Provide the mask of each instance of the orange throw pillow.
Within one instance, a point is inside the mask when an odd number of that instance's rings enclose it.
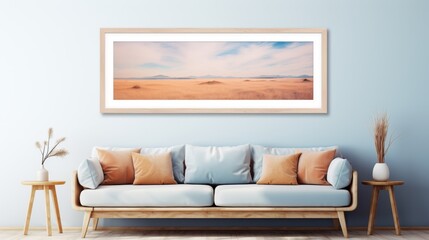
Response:
[[[170,184],[178,184],[174,179],[172,163],[171,156],[169,152],[166,153],[149,155],[141,155],[137,153],[132,153],[132,158],[135,171],[135,178],[133,184]]]
[[[119,184],[132,184],[134,180],[134,171],[131,154],[132,152],[139,153],[141,149],[135,149],[131,151],[114,151],[99,149],[97,149],[98,154],[100,163],[103,170],[104,176],[104,180],[102,184],[110,185]]]
[[[297,153],[290,155],[264,155],[263,160],[262,173],[260,178],[256,184],[283,184],[294,185],[298,184],[297,179],[298,161],[301,153]]]
[[[334,158],[336,151],[335,149],[331,150],[312,152],[303,152],[299,158],[298,169],[298,183],[303,184],[308,184],[327,185],[329,184],[326,179],[328,168],[331,162]]]

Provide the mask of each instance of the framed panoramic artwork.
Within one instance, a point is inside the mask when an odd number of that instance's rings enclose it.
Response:
[[[101,29],[101,93],[101,113],[327,113],[327,29]]]

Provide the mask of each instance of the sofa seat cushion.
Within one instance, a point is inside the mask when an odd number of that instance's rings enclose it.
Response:
[[[244,184],[240,185],[225,185],[217,186],[215,190],[215,206],[232,207],[334,207],[347,206],[350,204],[351,198],[349,191],[344,189],[336,189],[329,185],[267,185]]]
[[[81,192],[80,201],[83,206],[100,207],[192,207],[213,206],[213,188],[208,185],[198,185],[176,184],[174,185],[102,185],[95,189],[86,189]]]

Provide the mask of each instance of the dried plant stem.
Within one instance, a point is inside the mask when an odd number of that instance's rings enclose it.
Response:
[[[63,157],[67,155],[68,151],[65,149],[60,149],[56,150],[56,149],[60,143],[64,142],[66,138],[61,138],[57,140],[54,146],[50,150],[50,142],[52,138],[53,134],[53,129],[49,127],[47,141],[43,141],[43,146],[39,143],[41,142],[36,142],[36,146],[39,150],[41,154],[41,163],[43,166],[45,162],[48,158],[53,157]]]
[[[46,140],[43,145],[42,158],[42,166],[44,162],[44,157],[46,149]]]
[[[50,154],[52,154],[52,153],[56,148],[62,141],[58,141],[50,151],[49,152],[49,148],[47,152],[47,153],[42,162],[42,166],[44,163],[48,158],[54,156]],[[66,139],[64,138],[63,138],[64,140]]]
[[[49,151],[49,147],[50,141],[52,134],[52,130],[53,132],[52,128],[50,128],[48,129],[48,133],[47,148],[47,152]],[[42,166],[43,165],[45,160],[46,160],[46,156],[45,158],[42,162]]]
[[[390,147],[394,140],[390,137],[388,141],[386,142],[388,133],[389,123],[388,119],[387,114],[383,114],[375,119],[374,138],[374,142],[377,155],[377,160],[380,164],[385,162],[385,157]]]

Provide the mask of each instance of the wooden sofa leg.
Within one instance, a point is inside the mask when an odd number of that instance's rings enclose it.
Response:
[[[85,238],[86,236],[90,221],[91,217],[91,213],[93,212],[89,211],[85,211],[83,223],[82,228],[81,234],[81,238]]]
[[[97,230],[99,219],[100,218],[93,218],[93,229],[94,231]]]
[[[337,211],[338,219],[340,223],[343,235],[346,238],[348,238],[348,233],[346,223],[344,211]]]

